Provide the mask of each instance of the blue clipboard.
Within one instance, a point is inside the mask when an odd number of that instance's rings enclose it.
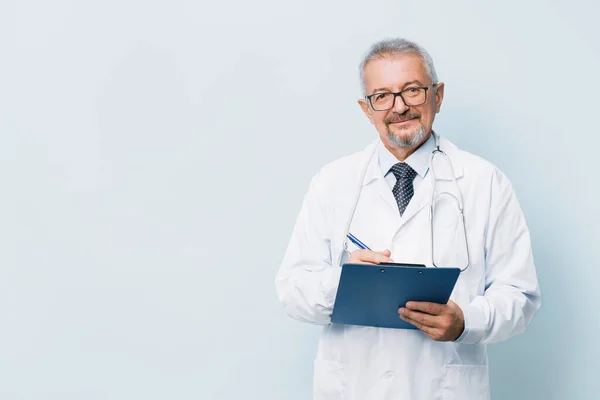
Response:
[[[409,329],[418,329],[400,318],[397,310],[409,301],[425,301],[446,304],[450,297],[460,273],[460,268],[428,268],[422,265],[410,264],[393,264],[389,263],[376,265],[372,264],[343,264],[335,302],[331,318],[331,323],[390,328]]]

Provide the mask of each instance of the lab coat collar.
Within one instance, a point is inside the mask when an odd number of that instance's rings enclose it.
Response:
[[[463,176],[463,167],[461,153],[460,149],[454,144],[448,140],[440,136],[440,149],[445,152],[448,156],[451,162],[455,177],[458,179]],[[452,171],[448,168],[435,169],[436,176],[438,180],[452,180]]]
[[[384,146],[379,138],[371,143],[363,152],[362,166],[367,162],[369,163],[362,185],[365,186],[378,179],[384,179],[384,175],[379,164],[379,151],[388,149],[380,149],[379,146]],[[448,140],[440,136],[440,149],[444,151],[450,159],[457,179],[463,176],[463,168],[460,159],[460,150],[452,143]],[[453,180],[449,169],[444,168],[442,169],[436,169],[436,177],[440,180]]]
[[[431,153],[435,148],[435,142],[433,137],[431,134],[426,142],[422,144],[419,148],[408,157],[405,161],[420,177],[422,179],[424,179],[429,169],[429,157]],[[387,149],[382,142],[378,147],[377,151],[378,155],[378,160],[382,174],[385,176],[390,172],[391,167],[400,161]]]

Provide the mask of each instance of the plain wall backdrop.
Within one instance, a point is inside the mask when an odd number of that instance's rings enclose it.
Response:
[[[385,37],[404,36],[421,44],[432,53],[440,79],[446,83],[445,101],[434,127],[461,147],[496,163],[511,178],[530,227],[544,304],[526,334],[489,348],[493,399],[596,399],[600,390],[599,310],[598,123],[600,52],[599,5],[594,1],[362,1],[143,1],[139,0],[71,1],[0,0],[0,400],[309,399],[319,329],[287,318],[277,300],[273,281],[310,179],[323,164],[362,148],[377,136],[359,108],[358,62],[370,44]]]

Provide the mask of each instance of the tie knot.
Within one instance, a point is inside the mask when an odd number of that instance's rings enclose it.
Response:
[[[403,162],[399,162],[391,167],[390,171],[393,173],[398,181],[402,181],[407,180],[412,181],[417,174],[415,170],[407,164]]]

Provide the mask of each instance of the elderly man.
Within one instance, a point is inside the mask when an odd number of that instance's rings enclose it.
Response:
[[[379,134],[377,140],[364,150],[326,165],[312,180],[275,282],[279,298],[290,316],[299,320],[324,326],[314,365],[314,400],[489,399],[489,386],[486,344],[505,340],[524,331],[541,305],[541,298],[532,254],[528,227],[510,182],[494,165],[457,147],[432,129],[435,116],[441,109],[445,85],[438,81],[431,55],[415,43],[402,39],[381,41],[371,47],[360,66],[364,97],[359,100],[360,106]],[[398,317],[418,328],[413,330],[332,324],[331,317],[343,263],[374,263],[395,262],[458,267],[462,270],[448,304],[410,302],[398,310]],[[374,250],[361,249],[346,240],[348,230]],[[433,199],[436,204],[433,228],[429,216],[429,205]],[[438,144],[447,156],[430,157]],[[458,209],[461,204],[464,209],[464,222]]]

